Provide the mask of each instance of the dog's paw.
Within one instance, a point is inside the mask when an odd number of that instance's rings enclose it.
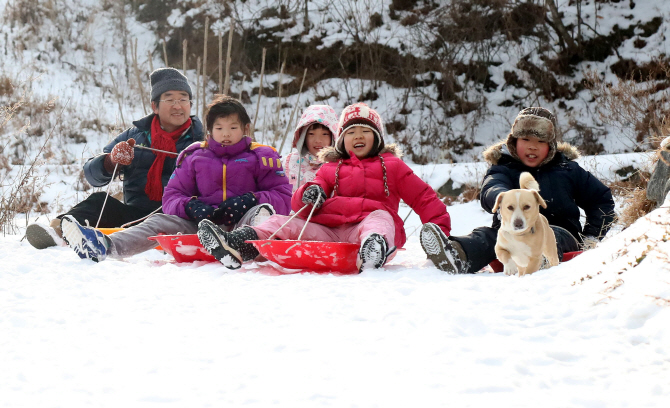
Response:
[[[508,264],[504,265],[504,274],[509,276],[512,275],[516,275],[518,272],[517,265],[511,262]]]

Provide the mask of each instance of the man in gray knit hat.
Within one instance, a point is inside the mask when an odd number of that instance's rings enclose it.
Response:
[[[127,223],[140,219],[161,208],[162,193],[174,169],[178,153],[191,144],[204,139],[203,126],[199,118],[191,115],[192,91],[187,78],[175,68],[159,68],[150,74],[152,113],[134,122],[132,127],[121,133],[104,148],[102,153],[88,160],[84,166],[84,176],[93,187],[107,186],[117,175],[123,180],[123,202],[102,192],[94,193],[65,213],[52,220],[51,225],[32,224],[27,227],[26,238],[35,247],[39,249],[63,244],[59,221],[66,215],[72,215],[80,224],[106,228],[117,228]]]

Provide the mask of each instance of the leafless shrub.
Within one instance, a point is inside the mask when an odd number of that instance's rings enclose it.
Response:
[[[585,85],[590,89],[597,100],[596,111],[601,121],[615,127],[625,136],[628,147],[635,150],[645,150],[653,147],[653,139],[659,139],[664,134],[663,129],[668,126],[667,118],[670,113],[670,68],[667,62],[658,60],[657,65],[663,74],[663,80],[657,74],[649,75],[646,82],[635,81],[636,72],[631,72],[627,79],[621,80],[614,84],[604,82],[598,73],[591,71],[585,72]]]

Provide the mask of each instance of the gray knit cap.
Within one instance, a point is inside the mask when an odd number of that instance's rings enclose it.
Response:
[[[151,90],[151,100],[154,101],[160,97],[164,93],[170,91],[183,91],[188,93],[190,99],[193,99],[191,88],[186,77],[175,68],[160,68],[153,71],[150,76]]]

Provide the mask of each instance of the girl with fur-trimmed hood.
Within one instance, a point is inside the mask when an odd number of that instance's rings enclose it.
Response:
[[[558,143],[555,116],[545,108],[534,107],[524,109],[518,114],[507,139],[488,148],[484,153],[484,157],[491,166],[486,173],[481,187],[480,202],[483,209],[491,214],[499,193],[518,188],[521,172],[530,172],[540,186],[540,194],[547,204],[547,208],[540,208],[540,212],[546,217],[555,235],[560,260],[564,253],[595,245],[608,231],[614,219],[614,203],[610,189],[575,161],[579,156],[577,149],[566,143]],[[421,233],[421,243],[427,255],[439,269],[451,273],[475,273],[495,259],[495,248],[500,221],[499,214],[495,213],[491,227],[481,227],[474,229],[469,235],[448,237],[429,224],[423,225]],[[587,219],[583,228],[580,222],[580,207],[584,212]]]
[[[406,238],[402,219],[398,215],[399,203],[402,198],[421,218],[422,222],[430,222],[448,237],[450,230],[450,218],[445,205],[441,202],[432,188],[417,176],[400,158],[400,150],[394,145],[384,145],[384,125],[378,113],[363,103],[348,106],[342,113],[339,124],[339,132],[335,146],[323,149],[319,156],[324,163],[317,173],[314,180],[303,185],[293,194],[292,209],[298,212],[304,205],[316,206],[315,212],[304,232],[302,239],[310,241],[345,242],[361,244],[357,261],[360,270],[367,268],[379,268],[392,257],[396,248],[404,245]],[[201,222],[198,233],[201,242],[207,250],[229,268],[239,268],[242,262],[254,259],[259,254],[253,246],[244,240],[266,239],[287,221],[288,217],[275,215],[258,226],[246,227],[227,233],[206,221]],[[276,237],[280,239],[297,239],[310,212],[306,209],[277,233]]]
[[[284,162],[284,168],[289,182],[293,187],[293,191],[297,190],[301,185],[314,179],[317,171],[323,163],[318,158],[318,153],[324,148],[334,145],[334,139],[337,134],[337,117],[333,108],[328,105],[310,105],[303,113],[294,133],[293,146],[294,150],[287,156]]]

